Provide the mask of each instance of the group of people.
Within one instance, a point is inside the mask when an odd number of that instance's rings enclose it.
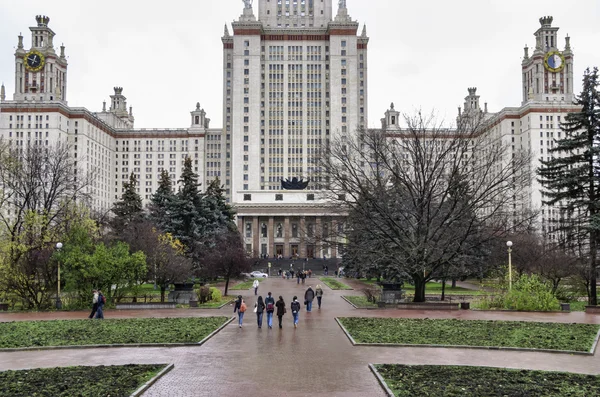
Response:
[[[296,271],[292,268],[288,271],[283,271],[279,269],[278,273],[283,279],[287,279],[294,278],[294,275],[297,279],[297,283],[300,284],[300,282],[305,283],[306,278],[312,278],[312,271],[311,269],[304,271],[306,270],[300,270]]]
[[[93,318],[100,319],[104,319],[103,311],[103,307],[106,301],[104,296],[100,290],[93,290],[93,300],[92,311],[88,318],[93,319]]]
[[[271,293],[269,291],[266,298],[259,295],[254,305],[254,313],[256,313],[258,328],[262,328],[264,312],[266,312],[268,329],[272,329],[274,313],[278,318],[279,328],[282,329],[283,316],[287,313],[286,303],[281,295],[276,302]],[[319,284],[314,291],[311,286],[305,291],[304,299],[304,303],[307,312],[312,312],[312,304],[315,298],[317,298],[318,308],[321,309],[323,290]],[[244,316],[248,308],[246,303],[240,294],[234,304],[234,313],[238,313],[238,325],[242,329]],[[301,305],[297,296],[293,296],[290,306],[291,313],[293,318],[294,328],[297,328],[299,320],[299,314],[301,309]],[[255,288],[255,295],[258,289]]]

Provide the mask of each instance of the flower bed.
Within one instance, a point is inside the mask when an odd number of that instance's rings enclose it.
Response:
[[[600,396],[600,378],[596,376],[557,372],[552,372],[483,367],[457,366],[416,366],[383,364],[374,366],[395,396],[400,397],[427,396],[454,396],[458,397],[507,396],[552,397],[567,396]]]
[[[349,317],[338,319],[351,336],[357,343],[372,344],[427,345],[493,347],[555,350],[559,351],[590,352],[600,328],[600,325],[584,324],[543,323],[529,322],[440,319],[417,319],[367,318]]]
[[[126,365],[122,366],[106,366],[90,367],[86,366],[76,367],[21,370],[17,371],[12,370],[0,372],[0,395],[16,397],[39,396],[65,397],[70,396],[103,396],[122,397],[129,396],[142,385],[156,375],[166,365]]]
[[[229,317],[203,317],[201,318],[157,318],[135,319],[80,320],[36,321],[25,321],[0,323],[0,348],[16,348],[62,346],[106,345],[121,344],[168,344],[197,343],[201,341],[228,321]]]
[[[333,290],[352,290],[353,288],[336,279],[337,278],[329,277],[321,277],[320,280],[326,285]]]

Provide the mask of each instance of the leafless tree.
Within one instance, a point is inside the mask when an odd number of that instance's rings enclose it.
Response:
[[[26,306],[40,308],[48,306],[52,292],[56,290],[57,278],[57,264],[50,260],[52,250],[66,224],[73,213],[72,208],[76,202],[85,203],[89,197],[87,191],[92,180],[91,173],[85,173],[77,166],[69,145],[61,143],[47,146],[38,145],[14,146],[5,141],[0,141],[0,239],[2,258],[2,277],[0,277],[1,288],[18,295]]]
[[[361,131],[351,138],[343,136],[333,139],[320,164],[331,178],[328,193],[334,207],[348,212],[349,239],[344,261],[358,266],[366,261],[382,263],[382,272],[387,278],[407,280],[415,284],[415,301],[425,301],[425,282],[438,277],[444,266],[455,265],[460,256],[485,255],[489,239],[502,234],[521,223],[516,209],[531,182],[530,155],[523,151],[513,151],[492,128],[483,133],[479,119],[462,119],[456,129],[440,128],[433,116],[425,117],[419,113],[413,117],[405,116],[407,128],[391,133],[380,130]],[[359,255],[351,256],[353,244],[360,244]],[[352,240],[353,232],[361,240]]]

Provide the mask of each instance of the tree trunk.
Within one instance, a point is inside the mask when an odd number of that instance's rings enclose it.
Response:
[[[444,277],[442,280],[442,288],[441,301],[445,301],[445,294],[446,280]]]
[[[165,299],[165,295],[166,287],[163,285],[162,284],[160,288],[161,292],[161,303],[164,303]]]
[[[227,296],[228,292],[228,287],[230,278],[228,275],[226,278],[226,282],[224,290],[224,296]]]
[[[596,273],[597,269],[597,252],[598,232],[594,230],[591,233],[590,256],[590,265],[591,269],[590,280],[590,292],[589,301],[590,305],[597,305],[597,277]]]
[[[457,280],[456,279],[452,279],[452,287],[453,289],[456,288],[456,284]]]
[[[425,302],[425,285],[426,285],[425,281],[421,278],[416,278],[414,279],[413,279],[415,286],[415,293],[414,297],[413,302]]]

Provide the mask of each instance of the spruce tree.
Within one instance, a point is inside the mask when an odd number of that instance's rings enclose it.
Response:
[[[172,190],[172,181],[167,171],[163,169],[160,175],[158,188],[152,197],[149,206],[149,214],[151,221],[155,224],[164,232],[172,232],[170,229],[169,211],[174,197]]]
[[[120,200],[113,205],[112,211],[115,216],[111,222],[112,229],[117,236],[121,236],[126,227],[143,216],[142,198],[137,192],[137,181],[135,175],[132,173],[128,182],[123,182],[124,191]]]
[[[213,228],[221,228],[225,227],[230,230],[236,229],[234,221],[235,215],[235,211],[232,206],[227,203],[224,193],[224,189],[221,185],[219,178],[217,178],[211,181],[206,190],[205,195],[205,206],[208,214],[212,214],[212,224]]]
[[[598,175],[600,164],[600,96],[598,92],[598,68],[588,69],[584,72],[582,93],[576,98],[576,104],[581,106],[581,111],[568,114],[560,127],[564,134],[548,152],[553,155],[548,161],[541,161],[542,165],[538,171],[539,180],[543,187],[544,204],[551,205],[559,204],[567,220],[561,227],[571,246],[581,247],[581,236],[585,242],[584,256],[589,259],[589,304],[597,305],[596,279],[598,246],[600,238],[600,181]]]

